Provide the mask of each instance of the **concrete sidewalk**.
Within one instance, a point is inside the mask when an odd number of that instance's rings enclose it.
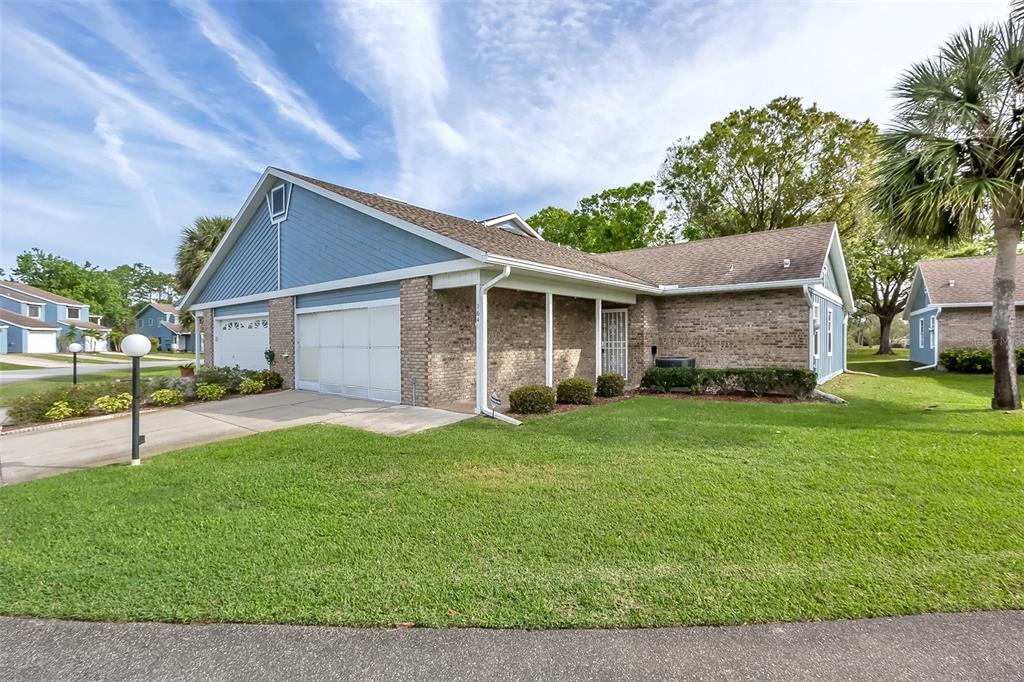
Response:
[[[440,410],[353,399],[304,391],[282,391],[207,403],[192,403],[184,407],[154,411],[141,415],[141,428],[147,442],[140,448],[143,458],[178,448],[312,423],[338,424],[389,435],[403,435],[457,422],[472,416]],[[5,483],[10,484],[74,470],[130,460],[131,430],[130,416],[123,415],[109,420],[95,421],[40,431],[0,435],[0,463]]]
[[[221,625],[111,624],[0,618],[0,679],[35,680],[115,679],[120,680],[398,680],[662,680],[695,679],[760,680],[1021,680],[1024,673],[1024,612],[946,614],[831,622],[635,630],[577,630],[531,631],[463,629],[447,630],[415,629],[405,630],[283,626]]]

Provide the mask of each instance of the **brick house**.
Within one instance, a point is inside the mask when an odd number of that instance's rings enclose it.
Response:
[[[940,352],[953,347],[992,347],[992,292],[995,256],[978,256],[922,261],[917,267],[903,316],[909,323],[910,360],[925,367],[937,365]],[[1018,347],[1024,346],[1024,300],[1017,300],[1013,343]],[[1024,259],[1017,257],[1016,262],[1016,280],[1018,294],[1024,290]]]
[[[509,390],[528,383],[553,384],[571,375],[592,379],[603,371],[620,372],[634,387],[657,356],[692,356],[700,367],[810,367],[824,382],[845,367],[846,313],[854,309],[836,225],[822,224],[654,248],[595,255],[547,242],[516,214],[476,222],[269,167],[261,177],[206,266],[177,307],[196,314],[206,342],[205,364],[266,368],[265,350],[274,350],[275,366],[289,387],[409,404],[488,412],[492,393],[506,405]]]

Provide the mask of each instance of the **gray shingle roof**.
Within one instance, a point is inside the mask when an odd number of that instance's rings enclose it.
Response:
[[[69,298],[57,295],[42,289],[19,282],[3,281],[0,286],[7,287],[21,292],[33,296],[57,303],[76,306],[85,306],[86,304],[80,302]]]
[[[179,311],[173,304],[155,301],[150,301],[149,304],[160,312],[173,314],[178,315]]]
[[[37,319],[20,315],[4,309],[0,309],[0,320],[16,326],[37,329],[58,330],[59,326]]]
[[[828,252],[835,223],[821,223],[777,230],[693,241],[663,246],[593,255],[593,258],[656,284],[684,288],[797,280],[820,277]],[[789,267],[784,266],[785,259],[789,259]]]
[[[191,334],[191,331],[184,328],[181,324],[173,323],[165,321],[161,321],[160,324],[172,332],[176,334],[183,335]]]
[[[922,261],[919,266],[932,304],[991,303],[995,256],[978,256]],[[1017,300],[1024,300],[1024,257],[1016,255],[1016,268]],[[950,280],[955,284],[950,287]]]
[[[99,324],[85,320],[64,319],[59,321],[61,324],[74,327],[78,329],[86,329],[104,331],[109,331],[109,329]]]

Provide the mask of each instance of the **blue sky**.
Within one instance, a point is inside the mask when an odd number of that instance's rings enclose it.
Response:
[[[667,146],[681,136],[697,136],[732,109],[762,105],[777,95],[796,95],[851,117],[885,123],[891,103],[887,91],[907,65],[932,53],[947,34],[964,25],[1006,17],[1008,2],[879,3],[541,2],[246,2],[18,3],[0,3],[0,265],[10,271],[17,253],[34,246],[105,267],[138,260],[170,271],[179,228],[199,214],[234,215],[265,166],[274,165],[476,219],[516,210],[526,217],[549,203],[571,207],[580,196],[654,176]]]

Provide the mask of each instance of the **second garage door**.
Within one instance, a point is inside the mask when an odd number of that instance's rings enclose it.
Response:
[[[259,370],[266,369],[268,365],[264,355],[269,346],[269,331],[268,318],[264,315],[214,318],[214,364],[219,367],[229,367],[238,366],[245,369]]]
[[[401,400],[400,355],[400,327],[399,304],[388,303],[308,312],[299,311],[297,318],[298,353],[297,386],[303,389],[397,403]]]

